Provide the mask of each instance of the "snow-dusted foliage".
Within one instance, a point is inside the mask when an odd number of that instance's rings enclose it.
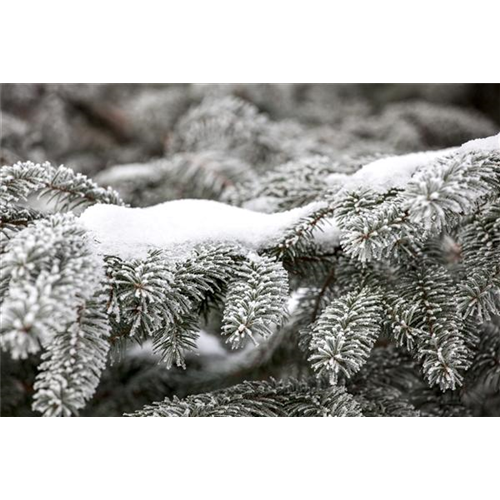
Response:
[[[149,416],[158,417],[164,416],[179,417],[208,417],[212,416],[259,417],[273,417],[277,416],[294,417],[312,417],[316,416],[325,417],[353,417],[362,416],[361,407],[350,394],[340,387],[317,386],[314,381],[310,384],[297,382],[293,380],[283,382],[277,382],[273,380],[266,382],[245,382],[229,389],[217,391],[210,394],[191,396],[182,401],[176,398],[157,403],[151,406],[147,406],[132,416],[145,417]]]
[[[286,309],[288,296],[288,280],[286,272],[279,263],[267,257],[259,257],[243,262],[228,286],[221,334],[228,337],[227,340],[234,349],[243,345],[248,337],[256,344],[258,337],[266,338],[271,335],[273,326],[281,326],[287,313]]]
[[[337,384],[341,373],[348,377],[359,371],[366,361],[380,332],[381,316],[380,298],[368,290],[364,289],[357,293],[351,293],[333,301],[322,313],[318,319],[311,327],[309,348],[312,352],[310,359],[313,369],[321,375],[327,375],[333,386]]]
[[[62,331],[76,320],[78,307],[83,307],[86,300],[90,299],[98,287],[101,276],[101,264],[90,248],[88,236],[78,224],[72,214],[56,214],[36,222],[32,226],[20,232],[9,243],[2,259],[2,280],[5,284],[5,291],[2,303],[2,314],[1,339],[2,345],[16,357],[24,358],[50,343],[57,332]]]
[[[29,400],[33,411],[48,416],[126,414],[134,416],[397,416],[496,414],[500,407],[500,137],[497,126],[477,112],[425,102],[390,103],[382,110],[372,108],[360,88],[352,96],[348,87],[236,86],[155,87],[150,93],[121,89],[125,100],[120,120],[111,108],[98,108],[102,87],[54,87],[52,98],[44,100],[32,129],[12,116],[7,118],[7,154],[18,151],[18,158],[0,167],[0,286],[2,369],[2,409],[13,414]],[[82,159],[61,167],[44,161],[34,143],[36,138],[58,159],[76,156],[79,128],[66,116],[66,101],[90,116],[100,116],[100,131],[115,137],[113,165],[99,172],[95,182],[81,172]],[[16,102],[16,88],[7,87],[8,103]],[[132,136],[144,146],[125,146]]]
[[[34,386],[36,391],[33,408],[47,416],[70,416],[77,413],[94,393],[106,364],[109,347],[109,326],[103,306],[102,301],[88,301],[85,307],[79,310],[76,321],[63,332],[56,337],[42,356],[43,361],[40,366],[40,372]]]

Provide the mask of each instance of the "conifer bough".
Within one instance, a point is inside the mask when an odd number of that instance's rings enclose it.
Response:
[[[207,111],[211,101],[188,113],[178,126],[173,163],[144,166],[156,174],[157,188],[182,164],[194,193],[220,201],[193,200],[167,201],[148,208],[129,208],[117,192],[65,167],[24,162],[0,168],[1,348],[12,359],[41,358],[33,388],[33,410],[45,416],[79,415],[96,391],[103,376],[139,345],[156,364],[160,380],[182,380],[178,394],[127,413],[137,416],[392,416],[469,414],[478,400],[500,392],[500,134],[446,150],[396,156],[334,159],[310,153],[298,159],[295,148],[279,150],[279,143],[269,143],[270,122],[251,107],[226,100],[223,110],[232,118],[223,123]],[[275,162],[265,174],[249,170],[241,162]],[[110,178],[121,184],[119,168]],[[200,348],[210,338],[212,352]]]

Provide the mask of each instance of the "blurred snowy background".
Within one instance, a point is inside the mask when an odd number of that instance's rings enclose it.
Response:
[[[300,149],[333,157],[342,154],[385,152],[403,152],[452,146],[473,138],[497,133],[500,126],[500,85],[492,84],[211,84],[204,85],[114,84],[3,84],[0,91],[1,119],[1,164],[11,164],[19,160],[46,161],[62,164],[90,175],[114,165],[144,162],[186,151],[220,150],[222,146],[213,139],[221,129],[241,143],[255,140],[255,133],[264,137],[260,139],[268,150],[264,163],[258,155],[263,150],[240,151],[239,159],[247,162],[272,164],[287,159]],[[258,123],[247,124],[254,110],[262,114]],[[247,102],[253,107],[241,109],[239,101],[230,100],[229,95]],[[200,130],[201,121],[210,132]],[[204,135],[204,143],[200,144],[200,135]]]

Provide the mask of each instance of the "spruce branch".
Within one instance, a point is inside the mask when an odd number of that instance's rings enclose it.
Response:
[[[500,262],[482,269],[478,269],[474,271],[464,280],[460,284],[458,290],[458,306],[464,318],[471,316],[478,319],[482,323],[490,320],[493,315],[500,315],[500,309],[499,299],[500,295]]]
[[[67,327],[65,331],[58,333],[43,355],[39,373],[34,386],[36,392],[34,398],[33,409],[41,413],[45,416],[66,416],[77,415],[94,393],[106,364],[107,355],[110,345],[107,338],[109,334],[109,322],[98,296],[80,308],[76,321]]]
[[[0,203],[0,254],[5,252],[8,242],[14,237],[16,233],[24,229],[38,219],[42,218],[42,214],[34,209],[16,206],[6,203]]]
[[[442,390],[457,388],[463,382],[463,371],[467,368],[469,363],[466,346],[461,329],[461,318],[456,300],[456,287],[450,275],[443,267],[427,262],[417,262],[409,268],[402,268],[400,272],[400,289],[401,305],[410,310],[412,319],[409,325],[420,333],[416,345],[417,358],[421,361],[424,373],[430,385],[439,385]]]
[[[320,231],[327,227],[333,214],[333,207],[329,204],[325,202],[321,202],[318,207],[311,211],[311,213],[301,219],[287,230],[277,243],[272,246],[268,251],[269,254],[278,258],[278,259],[288,261],[290,266],[298,260],[305,256],[316,253],[313,238],[315,231]],[[336,243],[332,242],[332,247]]]
[[[411,258],[420,239],[424,238],[426,233],[419,232],[411,221],[398,190],[390,190],[385,193],[380,193],[364,187],[358,191],[348,192],[335,203],[335,218],[342,232],[341,241],[342,248],[346,254],[363,262],[375,260],[394,260]]]
[[[57,210],[62,211],[73,210],[80,207],[85,207],[96,203],[113,204],[123,205],[122,200],[116,192],[110,188],[102,188],[82,174],[73,172],[72,170],[63,166],[57,168],[51,167],[47,167],[50,174],[45,185],[41,189],[38,196],[47,198],[48,203],[55,203]]]
[[[289,158],[289,153],[283,150],[273,126],[265,115],[259,113],[256,107],[251,104],[233,96],[218,98],[208,97],[198,106],[190,110],[178,123],[172,143],[173,152],[196,152],[205,150],[220,151],[253,165],[263,166],[267,164],[276,164]]]
[[[20,200],[27,200],[29,195],[45,187],[49,179],[52,168],[48,162],[42,165],[31,162],[19,162],[11,166],[2,166],[0,169],[0,191],[2,201],[9,203],[16,202]]]
[[[200,326],[199,325],[199,317],[195,314],[186,314],[186,316],[173,323],[164,325],[154,334],[154,351],[160,353],[162,361],[164,361],[167,369],[174,366],[186,368],[185,357],[186,353],[196,349],[196,341],[199,335]]]
[[[231,416],[238,417],[269,417],[288,416],[292,417],[311,416],[348,417],[362,416],[361,409],[352,396],[340,387],[330,387],[324,388],[293,380],[285,381],[270,380],[262,382],[247,382],[225,389],[207,394],[202,394],[188,397],[183,400],[176,398],[166,400],[144,408],[129,416],[147,417],[145,416],[210,417]]]
[[[460,247],[465,266],[470,269],[476,267],[483,267],[487,262],[500,260],[500,198],[483,204],[464,224],[458,232],[458,243]]]
[[[405,399],[403,395],[397,390],[393,388],[385,386],[371,386],[369,385],[357,394],[356,399],[360,405],[364,416],[371,417],[416,417],[420,416],[420,412],[415,407],[412,403]]]
[[[63,166],[55,167],[47,162],[41,165],[30,162],[19,162],[11,166],[4,166],[0,168],[0,192],[2,200],[9,203],[27,200],[30,195],[36,194],[40,197],[46,197],[49,203],[54,202],[56,210],[66,211],[96,203],[117,204],[123,204],[118,194],[110,188],[104,189],[83,175]]]
[[[498,315],[499,311],[500,277],[500,268],[498,262],[500,262],[500,204],[497,199],[492,202],[484,204],[461,229],[458,235],[458,240],[461,250],[461,265],[460,272],[463,277],[460,281],[458,298],[460,308],[464,318],[473,317],[482,322],[489,321],[492,315]]]
[[[193,250],[192,254],[178,264],[175,271],[174,280],[180,291],[186,296],[199,303],[204,300],[209,296],[213,297],[222,293],[227,283],[231,278],[237,265],[242,259],[242,249],[235,245],[222,243],[213,245],[201,245]]]
[[[174,322],[178,317],[171,307],[172,303],[165,304],[164,298],[165,294],[170,292],[173,300],[177,299],[185,303],[184,309],[188,308],[189,303],[178,294],[174,295],[172,287],[172,273],[165,258],[160,251],[151,251],[145,260],[135,259],[124,261],[116,257],[107,257],[106,261],[110,292],[110,300],[108,306],[108,310],[112,315],[115,325],[114,329],[123,332],[127,332],[127,336],[145,338],[160,328],[165,321]]]
[[[117,165],[99,174],[97,178],[100,184],[110,186],[119,191],[125,202],[135,206],[146,206],[174,199],[185,198],[220,199],[237,182],[253,177],[253,172],[250,166],[237,158],[230,157],[218,151],[202,151],[198,152],[179,153],[167,159],[154,160],[148,163]]]
[[[500,153],[475,151],[457,152],[442,159],[437,159],[432,165],[417,172],[408,184],[403,195],[412,220],[428,229],[435,231],[440,231],[447,227],[454,227],[463,216],[470,214],[481,200],[494,195],[498,196],[500,188]]]
[[[378,294],[368,289],[363,289],[356,293],[351,293],[342,298],[336,299],[326,307],[312,327],[311,334],[310,350],[312,354],[309,358],[313,368],[320,376],[326,375],[333,385],[337,384],[341,375],[350,377],[359,370],[366,361],[375,342],[380,332],[382,317],[382,313]]]
[[[67,324],[75,321],[78,308],[93,295],[101,279],[102,267],[100,260],[94,255],[85,231],[77,224],[76,219],[72,214],[58,214],[36,222],[16,235],[9,244],[1,267],[2,281],[7,288],[1,305],[2,321],[0,338],[3,348],[10,351],[13,356],[24,358],[50,343],[57,332],[65,329]]]
[[[329,157],[317,155],[287,162],[273,169],[261,176],[239,184],[228,190],[225,194],[225,199],[231,203],[240,206],[253,206],[262,203],[266,211],[281,211],[303,206],[323,198],[332,191],[332,187],[324,181],[328,175],[341,173],[352,172],[353,168],[348,165],[333,161]]]
[[[472,365],[466,376],[466,383],[474,390],[487,391],[497,393],[500,391],[500,327],[492,323],[488,323],[482,329],[480,342],[478,347],[476,356]]]
[[[399,298],[396,294],[386,293],[383,299],[383,304],[386,315],[385,326],[390,336],[392,336],[398,345],[405,347],[410,351],[415,350],[418,340],[423,334],[418,328],[411,326],[414,322],[414,318],[417,313],[418,307],[416,304],[412,305],[407,304],[403,299]]]
[[[227,342],[231,344],[232,348],[240,348],[249,337],[256,345],[259,337],[266,338],[271,334],[273,325],[280,327],[286,317],[286,302],[288,298],[288,280],[287,273],[279,263],[268,257],[257,257],[242,262],[235,272],[235,278],[229,282],[223,319],[222,334],[227,336]]]
[[[208,245],[196,248],[187,258],[178,262],[172,262],[168,254],[161,251],[151,251],[146,259],[136,259],[125,261],[115,257],[107,257],[110,298],[108,306],[113,328],[112,338],[115,342],[120,339],[133,338],[142,341],[149,337],[153,338],[154,350],[159,353],[167,368],[175,366],[185,367],[185,354],[195,349],[199,330],[198,318],[202,311],[203,303],[221,295],[241,257],[238,248],[228,245]]]
[[[2,413],[56,416],[86,415],[187,416],[454,416],[498,414],[500,407],[499,333],[500,317],[500,135],[458,145],[468,139],[495,133],[495,125],[471,112],[434,104],[371,102],[366,89],[309,85],[275,86],[220,86],[121,88],[120,93],[93,86],[7,86],[2,155],[8,164],[0,167],[0,346],[8,354],[2,358]],[[13,162],[42,156],[73,165],[75,170],[49,163]],[[95,181],[76,172],[124,162],[99,173]],[[106,366],[110,349],[114,362]]]

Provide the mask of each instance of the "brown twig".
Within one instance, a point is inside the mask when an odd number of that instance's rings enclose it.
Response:
[[[328,288],[334,279],[335,277],[335,267],[333,266],[327,277],[318,295],[312,315],[312,323],[316,320],[319,310],[322,299]]]

